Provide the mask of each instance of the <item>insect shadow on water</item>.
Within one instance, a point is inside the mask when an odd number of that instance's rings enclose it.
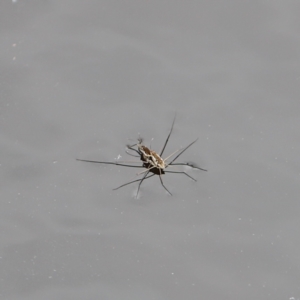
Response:
[[[190,178],[196,182],[196,179],[195,179],[184,171],[175,171],[165,170],[169,167],[174,166],[187,166],[193,169],[197,169],[203,171],[207,171],[206,169],[200,168],[191,163],[175,163],[176,160],[190,147],[198,140],[198,138],[188,145],[182,149],[177,150],[164,159],[160,156],[162,156],[167,145],[173,129],[176,116],[175,116],[169,133],[162,149],[159,154],[144,145],[143,146],[143,141],[140,137],[137,143],[132,145],[127,145],[126,153],[131,156],[139,157],[142,162],[142,166],[134,165],[130,165],[125,162],[110,162],[89,160],[81,159],[76,159],[79,161],[94,163],[115,165],[119,166],[139,168],[143,168],[144,170],[136,175],[144,174],[142,178],[130,181],[115,188],[112,190],[116,190],[132,183],[139,182],[136,197],[137,199],[141,185],[143,181],[152,177],[155,175],[159,175],[160,182],[164,189],[171,195],[171,193],[164,184],[161,176],[167,173],[182,174]],[[166,161],[171,159],[171,161],[169,162]],[[138,163],[139,161],[133,162]]]

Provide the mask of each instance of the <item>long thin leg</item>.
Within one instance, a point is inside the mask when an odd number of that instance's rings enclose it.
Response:
[[[135,155],[131,153],[128,152],[128,150],[125,150],[126,154],[127,154],[134,157],[140,157],[140,155]]]
[[[185,172],[183,171],[165,171],[165,173],[171,173],[184,174],[196,182],[197,180],[193,178],[193,177],[189,175]]]
[[[138,150],[132,147],[139,145],[137,144],[141,144],[143,141],[143,139],[139,137],[137,140],[138,140],[138,143],[136,143],[132,145],[127,144],[126,146],[128,146],[126,147],[140,154]]]
[[[95,163],[106,164],[115,165],[129,167],[140,168],[144,168],[143,166],[139,166],[131,165],[123,164],[115,162],[105,162],[97,161],[87,160],[77,159],[75,160],[86,162]]]
[[[132,160],[133,161],[129,160],[120,160],[116,159],[116,163],[121,164],[119,163],[123,164],[127,163],[125,164],[130,163],[136,163],[140,164],[140,161]]]
[[[186,163],[177,163],[173,164],[170,165],[169,163],[170,166],[175,166],[179,165],[186,166],[196,169],[203,170],[201,171],[206,171],[208,170],[192,165],[194,164]]]
[[[161,157],[165,149],[169,139],[172,132],[176,116],[176,114],[175,114],[172,124],[170,132],[161,151],[160,155]]]
[[[179,151],[182,149],[178,149],[175,151],[174,152],[164,159],[165,162],[167,160],[174,155]]]
[[[170,163],[167,164],[170,165],[181,155],[191,146],[199,139],[197,138],[196,140],[191,143],[182,150],[181,151]]]
[[[127,183],[123,184],[122,185],[118,187],[113,189],[114,190],[116,190],[120,188],[135,182],[141,181],[149,178],[155,175],[156,174],[151,174],[150,176],[146,177],[144,176],[143,178],[134,180]]]
[[[159,175],[160,181],[165,190],[172,196],[172,193],[167,189],[163,183],[160,173]]]
[[[136,174],[136,176],[140,175],[146,172],[151,170],[152,169],[156,168],[154,165],[153,167],[147,168],[143,171],[140,172]],[[144,168],[145,168],[145,167],[144,166]]]
[[[131,150],[135,152],[140,156],[141,153],[136,149],[132,148],[132,146],[127,145],[127,149]],[[129,153],[127,151],[124,152]],[[131,155],[130,153],[129,155]]]
[[[149,177],[146,177],[150,171],[148,171],[140,181],[140,182],[138,186],[137,195],[136,193],[136,197],[137,199],[140,188],[141,185],[144,180],[150,177],[152,177],[152,175],[148,176]],[[154,173],[153,175],[155,175]]]

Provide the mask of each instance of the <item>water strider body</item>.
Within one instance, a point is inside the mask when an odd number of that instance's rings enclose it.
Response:
[[[174,163],[177,158],[182,154],[191,146],[197,141],[197,139],[184,148],[177,150],[170,155],[164,159],[161,157],[166,147],[172,132],[175,120],[175,116],[174,118],[170,132],[165,142],[160,154],[149,148],[142,143],[142,139],[138,139],[138,143],[131,145],[127,145],[127,149],[126,153],[132,156],[137,156],[133,154],[128,152],[128,150],[132,151],[138,154],[138,156],[142,162],[142,166],[138,166],[115,162],[107,162],[78,159],[76,160],[87,162],[105,164],[109,164],[127,167],[144,168],[145,170],[137,174],[138,175],[144,174],[142,178],[131,181],[121,185],[113,189],[115,190],[135,182],[139,182],[136,198],[138,197],[139,190],[141,185],[143,181],[155,175],[159,176],[161,184],[168,193],[172,195],[170,191],[167,189],[163,183],[161,175],[168,173],[184,174],[195,181],[197,180],[183,171],[175,171],[165,170],[170,166],[185,166],[204,171],[208,171],[206,170],[195,166],[195,165],[188,163]],[[176,154],[179,153],[169,163],[166,161]]]

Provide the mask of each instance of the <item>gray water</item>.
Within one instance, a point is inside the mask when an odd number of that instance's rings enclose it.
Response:
[[[0,54],[1,194],[0,299],[230,299],[300,299],[300,219],[299,188],[300,110],[300,4],[296,1],[190,1],[181,3],[173,1],[59,1],[16,0],[2,2],[0,12],[1,49]],[[140,135],[146,145],[157,151],[161,149],[170,130],[176,112],[176,119],[173,131],[163,157],[199,138],[197,142],[179,158],[179,162],[193,162],[209,171],[186,170],[198,181],[193,181],[183,174],[163,174],[164,183],[174,196],[167,195],[157,176],[143,182],[138,199],[134,197],[137,190],[137,182],[113,192],[115,187],[131,180],[140,169],[78,162],[76,158],[106,161],[139,159],[125,155],[126,144],[133,144]]]

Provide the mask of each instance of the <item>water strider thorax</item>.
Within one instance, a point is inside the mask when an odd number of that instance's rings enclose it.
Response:
[[[166,168],[165,163],[163,159],[154,151],[151,150],[147,147],[143,145],[139,144],[138,143],[138,148],[141,154],[141,160],[146,163],[149,167],[152,167],[157,168],[162,170]]]

